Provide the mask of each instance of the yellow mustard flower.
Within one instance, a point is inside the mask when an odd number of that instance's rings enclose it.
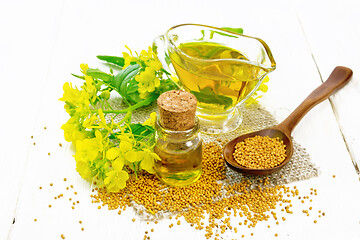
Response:
[[[113,192],[117,192],[121,189],[125,188],[126,184],[127,179],[128,181],[129,176],[127,172],[122,170],[120,171],[114,171],[116,170],[106,173],[106,177],[107,176],[104,180],[104,184],[106,185],[108,191]]]
[[[86,64],[82,63],[83,64],[80,64],[81,71],[85,76],[87,72],[87,71],[89,68],[88,64]]]
[[[89,118],[85,119],[84,123],[81,125],[85,128],[90,129],[94,128],[93,126],[99,121],[98,116],[97,118],[96,114],[94,114]]]
[[[78,159],[76,162],[76,169],[78,173],[79,173],[81,177],[87,180],[90,180],[91,176],[91,172],[92,172],[90,167],[91,163],[92,162],[87,159]]]
[[[156,117],[156,112],[152,112],[150,115],[150,119],[149,117],[142,125],[144,126],[148,126],[155,127]]]
[[[63,92],[64,90],[63,97],[58,100],[62,101],[67,102],[72,104],[76,106],[85,105],[89,105],[89,101],[88,94],[84,91],[73,87],[71,83],[67,82],[63,85]]]
[[[90,101],[94,102],[97,96],[97,90],[94,84],[93,78],[90,76],[85,76],[85,80],[84,89],[87,93],[88,91]]]
[[[112,130],[108,125],[105,119],[104,113],[103,113],[102,109],[98,109],[98,113],[100,121],[98,123],[99,127],[102,128],[106,129],[107,131],[111,132]]]
[[[156,89],[155,88],[160,86],[160,79],[156,77],[155,72],[152,68],[147,67],[145,70],[138,75],[135,76],[135,80],[140,83],[138,84],[139,90],[138,88],[139,93],[152,92]]]
[[[120,168],[119,167],[121,163],[121,170],[123,165],[126,162],[134,162],[138,161],[138,153],[134,150],[132,145],[130,142],[126,141],[121,141],[119,145],[119,147],[114,147],[107,150],[106,155],[107,159],[115,161],[121,160],[121,161],[114,163],[117,165],[112,167]]]
[[[64,136],[66,141],[71,142],[75,145],[78,140],[82,140],[86,138],[87,136],[85,132],[80,130],[80,125],[79,121],[77,117],[71,117],[66,123],[62,125],[61,129],[64,130]]]
[[[150,173],[153,174],[155,173],[154,166],[154,161],[156,160],[160,160],[160,157],[155,153],[146,148],[141,151],[137,153],[141,156],[138,157],[141,159],[140,165],[141,169],[145,170]]]
[[[160,61],[156,59],[152,60],[154,61],[148,61],[146,64],[147,66],[151,68],[155,71],[160,71],[160,70],[162,67],[162,65]]]
[[[149,51],[143,50],[141,51],[140,55],[139,59],[140,57],[140,60],[145,62],[150,60],[153,59],[153,52],[151,47],[149,45],[148,50]]]
[[[99,154],[103,149],[102,138],[100,131],[96,130],[95,133],[95,138],[81,140],[77,141],[76,146],[75,161],[81,160],[87,160],[92,161],[96,159]]]
[[[130,64],[136,62],[134,63],[138,63],[139,61],[139,59],[137,57],[133,56],[133,54],[131,50],[128,46],[125,45],[125,46],[129,51],[129,53],[125,52],[123,52],[124,64],[123,69],[124,69],[130,65]]]

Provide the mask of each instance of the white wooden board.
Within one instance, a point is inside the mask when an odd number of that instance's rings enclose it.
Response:
[[[352,67],[355,73],[353,81],[332,98],[332,104],[326,100],[308,113],[293,132],[293,138],[305,148],[320,171],[319,177],[290,184],[298,187],[303,195],[309,194],[309,188],[317,188],[318,194],[311,206],[327,213],[314,225],[315,216],[307,217],[300,211],[311,205],[294,204],[294,213],[278,226],[271,222],[272,228],[267,228],[268,223],[260,223],[255,229],[239,228],[242,235],[230,233],[222,239],[241,239],[243,233],[249,239],[251,231],[255,233],[251,239],[273,238],[275,233],[279,234],[278,239],[360,239],[360,203],[359,181],[351,159],[358,161],[359,128],[357,122],[359,110],[354,111],[354,105],[358,102],[360,93],[358,71],[359,61],[355,54],[359,49],[358,44],[359,36],[357,11],[359,4],[355,1],[331,2],[324,7],[323,2],[297,1],[293,4],[286,1],[193,1],[73,1],[60,1],[0,2],[0,28],[2,36],[0,40],[0,73],[3,92],[1,99],[4,106],[1,121],[5,133],[1,139],[0,162],[4,172],[0,176],[0,182],[3,193],[0,199],[0,239],[14,240],[23,239],[60,239],[61,233],[68,239],[142,239],[145,231],[155,228],[150,239],[204,239],[204,232],[194,230],[183,221],[180,227],[169,228],[170,220],[163,220],[156,225],[139,220],[130,208],[120,216],[114,211],[109,211],[91,203],[91,185],[80,177],[75,170],[74,148],[64,141],[61,126],[68,118],[59,99],[62,94],[62,86],[65,81],[79,82],[69,74],[80,72],[79,63],[87,63],[94,67],[105,67],[94,57],[99,54],[110,55],[121,55],[125,44],[134,49],[140,50],[151,44],[153,39],[173,25],[192,22],[218,26],[243,27],[246,34],[259,37],[266,41],[273,52],[278,68],[270,74],[269,91],[260,102],[281,122],[314,89],[323,82],[336,64]],[[334,52],[335,57],[329,57],[328,50],[336,44]],[[335,35],[330,33],[335,25],[340,34]],[[61,192],[65,197],[54,200]],[[80,201],[71,209],[73,200]],[[71,184],[75,187],[66,190]],[[135,224],[130,220],[135,217]]]

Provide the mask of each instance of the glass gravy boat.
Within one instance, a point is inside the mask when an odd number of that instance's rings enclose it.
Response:
[[[173,78],[183,90],[190,92],[197,98],[197,115],[200,119],[201,131],[210,134],[219,134],[229,132],[235,130],[240,124],[242,120],[240,111],[238,107],[255,92],[267,74],[276,69],[276,64],[269,48],[265,42],[259,38],[242,35],[222,29],[205,25],[193,24],[182,24],[170,28],[165,34],[158,37],[154,40],[154,48],[160,61],[162,62],[164,69],[168,71],[174,76]]]

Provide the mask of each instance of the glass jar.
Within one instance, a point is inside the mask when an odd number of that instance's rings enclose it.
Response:
[[[194,183],[200,178],[202,171],[202,141],[199,132],[199,122],[198,118],[195,118],[195,124],[193,128],[182,131],[176,131],[167,129],[161,126],[159,119],[156,121],[155,130],[156,144],[155,142],[154,152],[159,155],[161,160],[155,161],[155,170],[159,179],[166,184],[173,186],[185,186]]]

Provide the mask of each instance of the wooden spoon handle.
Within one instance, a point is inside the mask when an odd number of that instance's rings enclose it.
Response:
[[[332,72],[328,79],[311,93],[283,122],[279,124],[277,128],[284,132],[286,134],[290,136],[292,131],[299,122],[307,113],[310,110],[315,106],[326,99],[335,92],[335,90],[339,89],[345,85],[351,78],[353,73],[351,69],[341,66],[337,66]]]

